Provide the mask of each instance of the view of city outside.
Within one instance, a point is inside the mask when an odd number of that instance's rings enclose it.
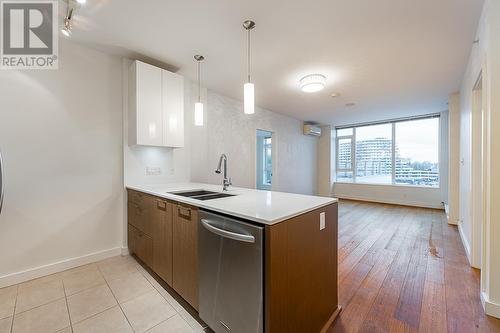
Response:
[[[439,187],[439,168],[438,164],[439,156],[439,118],[422,119],[395,123],[396,161],[395,184],[403,184]]]
[[[263,183],[263,184],[270,185],[272,184],[272,137],[265,137],[263,142],[264,146],[264,156],[263,158],[264,162]]]
[[[356,160],[356,182],[363,183],[388,184],[392,184],[392,124],[382,124],[378,125],[366,126],[356,128],[355,156]]]
[[[439,144],[439,118],[427,118],[394,123],[395,129],[395,175],[394,184],[400,184],[439,187],[439,168],[438,164]],[[393,165],[392,156],[392,123],[359,127],[355,129],[356,133],[355,146],[356,176],[355,181],[359,183],[392,184],[392,169]],[[353,172],[345,169],[352,169],[352,137],[338,139],[338,167],[345,170],[337,172],[337,181],[346,182],[353,182]]]

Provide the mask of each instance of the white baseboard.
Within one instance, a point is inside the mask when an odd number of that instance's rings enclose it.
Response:
[[[466,255],[470,265],[472,266],[471,253],[471,251],[469,243],[466,238],[463,231],[462,226],[461,224],[458,224],[458,229],[460,237],[466,253]]]
[[[130,254],[129,248],[127,247],[122,247],[121,250],[121,254],[122,256],[126,256]]]
[[[423,202],[412,201],[400,200],[390,200],[380,199],[369,197],[358,196],[340,195],[335,195],[335,193],[333,197],[343,199],[360,201],[373,202],[389,204],[408,206],[417,207],[437,209],[444,209],[443,204],[431,204]]]
[[[104,259],[122,254],[124,250],[120,247],[110,249],[93,253],[79,257],[67,259],[57,262],[49,264],[23,271],[9,274],[8,275],[0,276],[0,288],[5,287],[48,275],[60,272],[69,269],[87,264],[99,261]]]
[[[484,310],[486,314],[500,319],[500,304],[494,303],[490,301],[488,296],[485,292],[481,292],[481,299],[483,306]]]

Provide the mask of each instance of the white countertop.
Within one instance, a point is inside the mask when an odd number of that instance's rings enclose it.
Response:
[[[214,211],[249,220],[268,225],[274,224],[316,209],[333,203],[338,201],[334,198],[287,193],[282,192],[266,191],[229,186],[231,187],[225,193],[236,195],[235,196],[209,200],[204,201],[176,195],[168,192],[202,189],[211,191],[222,192],[222,185],[216,185],[197,183],[171,183],[173,184],[149,185],[128,185],[127,188],[135,190],[156,196]]]

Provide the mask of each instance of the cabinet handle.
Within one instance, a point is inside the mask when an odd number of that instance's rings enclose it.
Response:
[[[186,207],[178,206],[178,215],[183,218],[186,219],[191,220],[191,209]]]
[[[135,208],[138,213],[141,213],[142,211],[142,210],[141,206],[140,206],[136,204],[134,204]]]
[[[131,195],[132,199],[139,200],[143,199],[142,198],[142,194],[137,192],[135,192],[131,193]]]
[[[157,208],[161,210],[166,210],[167,206],[167,202],[161,200],[157,200]]]

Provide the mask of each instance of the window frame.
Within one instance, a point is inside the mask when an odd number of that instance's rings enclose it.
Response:
[[[402,118],[377,122],[374,122],[335,127],[336,133],[341,129],[353,128],[352,135],[336,136],[336,162],[335,181],[336,183],[360,185],[390,186],[419,188],[440,189],[442,184],[441,171],[441,121],[442,121],[440,113],[421,116]],[[438,118],[438,140],[437,144],[438,156],[438,184],[435,186],[401,184],[395,182],[396,176],[396,124],[400,122],[405,122],[415,120],[433,119],[434,118]],[[392,162],[391,183],[389,184],[380,183],[358,182],[356,180],[356,129],[360,127],[372,126],[382,124],[391,124],[392,132],[391,158]],[[339,140],[351,138],[351,169],[339,168]],[[339,172],[352,172],[352,181],[338,181],[337,177]]]
[[[353,131],[353,135],[347,135],[336,137],[336,152],[337,150],[336,157],[336,168],[337,172],[352,172],[354,169],[355,161],[354,161],[355,141],[355,136]],[[347,168],[340,168],[339,165],[339,141],[344,139],[350,139],[351,141],[351,164],[350,162],[351,167],[346,169]]]

